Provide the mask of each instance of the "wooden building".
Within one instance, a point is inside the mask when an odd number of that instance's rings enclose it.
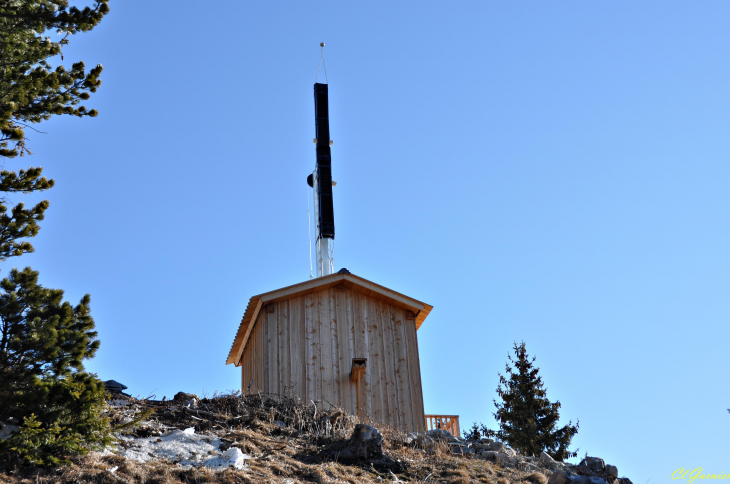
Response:
[[[244,394],[260,392],[267,394],[297,396],[307,402],[319,402],[344,408],[353,414],[360,412],[361,420],[386,424],[407,431],[425,431],[425,420],[418,348],[417,331],[433,307],[429,305],[342,270],[338,273],[327,275],[298,284],[255,296],[250,299],[226,363],[242,367],[242,390]]]

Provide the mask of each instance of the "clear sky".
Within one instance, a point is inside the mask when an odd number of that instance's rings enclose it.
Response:
[[[494,427],[492,398],[513,342],[525,341],[541,370],[550,398],[561,402],[563,422],[581,420],[575,443],[581,453],[603,457],[636,484],[666,483],[678,467],[730,473],[730,394],[727,348],[730,331],[730,88],[730,5],[727,1],[293,2],[152,2],[111,0],[111,13],[92,33],[76,36],[64,51],[66,60],[104,64],[103,85],[88,105],[101,111],[97,119],[55,119],[38,127],[47,134],[30,134],[34,156],[5,163],[7,169],[40,164],[57,183],[41,232],[33,241],[38,252],[2,263],[1,270],[32,265],[44,285],[63,289],[74,304],[88,291],[102,346],[88,367],[102,378],[120,380],[136,395],[172,396],[178,391],[211,392],[239,389],[240,370],[223,364],[250,296],[308,279],[307,177],[314,165],[313,85],[323,40],[330,95],[336,227],[335,265],[435,306],[418,333],[426,413],[460,414],[463,428],[475,420]]]

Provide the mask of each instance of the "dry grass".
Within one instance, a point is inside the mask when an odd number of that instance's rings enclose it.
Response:
[[[139,426],[132,432],[145,437],[159,425],[183,428],[195,425],[208,427],[205,432],[215,434],[230,446],[238,446],[252,457],[246,470],[230,469],[218,472],[203,468],[185,470],[167,461],[154,461],[142,464],[114,455],[103,456],[93,453],[72,459],[73,465],[58,469],[37,469],[6,465],[0,469],[0,483],[17,484],[68,484],[75,483],[118,484],[281,483],[335,483],[370,484],[390,482],[521,484],[528,481],[534,484],[546,484],[545,476],[537,472],[531,474],[513,469],[504,469],[471,455],[457,456],[450,453],[446,445],[438,445],[428,453],[405,446],[405,434],[395,429],[377,426],[383,435],[386,462],[345,464],[339,461],[336,450],[351,435],[356,419],[335,408],[321,409],[292,399],[277,397],[228,395],[214,399],[202,399],[195,415],[175,403],[137,402],[137,411],[155,407],[155,415],[150,423]],[[119,423],[130,417],[121,414],[112,415]],[[283,429],[276,421],[286,423]]]
[[[538,471],[536,471],[531,474],[525,477],[525,479],[533,483],[534,484],[546,484],[548,480],[548,479],[545,475]]]
[[[94,453],[74,460],[74,465],[56,470],[17,469],[13,472],[0,473],[0,482],[11,484],[57,484],[88,483],[101,484],[124,483],[186,484],[211,483],[231,484],[236,483],[322,483],[381,484],[385,482],[399,482],[517,484],[528,480],[536,484],[544,484],[547,480],[537,481],[533,480],[536,473],[526,476],[519,471],[503,469],[478,459],[450,458],[411,456],[404,452],[390,455],[407,464],[402,472],[383,471],[364,465],[345,465],[333,461],[308,464],[297,460],[290,451],[252,459],[247,470],[230,469],[222,472],[215,472],[204,468],[186,470],[162,461],[141,464],[118,456],[100,456]]]

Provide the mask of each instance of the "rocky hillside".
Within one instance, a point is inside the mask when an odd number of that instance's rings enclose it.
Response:
[[[73,459],[73,465],[57,469],[32,469],[6,460],[0,470],[0,482],[7,483],[214,483],[373,483],[396,482],[461,483],[477,482],[499,484],[525,483],[542,484],[631,484],[627,478],[619,478],[617,468],[604,463],[601,459],[588,457],[579,465],[555,462],[545,453],[540,458],[522,456],[502,443],[489,440],[467,441],[455,438],[445,431],[406,434],[392,429],[356,424],[356,419],[335,408],[324,410],[287,398],[270,398],[260,395],[239,396],[229,395],[209,399],[181,393],[172,401],[147,401],[123,397],[110,402],[110,415],[115,425],[121,426],[116,448]]]

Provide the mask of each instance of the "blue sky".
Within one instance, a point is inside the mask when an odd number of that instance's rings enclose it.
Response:
[[[127,384],[135,395],[171,396],[179,390],[211,393],[239,388],[240,370],[222,365],[250,296],[308,279],[307,176],[314,164],[313,84],[323,40],[330,88],[336,241],[335,265],[435,306],[419,335],[426,413],[460,414],[463,428],[476,420],[494,427],[492,398],[513,342],[524,341],[537,360],[551,399],[561,401],[563,422],[581,420],[574,446],[613,464],[636,484],[667,482],[678,467],[727,473],[730,426],[727,352],[730,275],[729,243],[730,3],[718,1],[690,2],[218,2],[213,8],[197,2],[145,2],[127,0],[111,2],[111,12],[93,32],[75,37],[64,51],[67,60],[104,64],[103,85],[88,105],[101,111],[96,120],[57,118],[38,127],[48,134],[30,134],[34,156],[6,163],[6,169],[40,164],[58,185],[44,196],[52,200],[33,254],[5,261],[0,268],[33,266],[45,286],[63,288],[73,303],[89,292],[102,346],[88,369]]]

